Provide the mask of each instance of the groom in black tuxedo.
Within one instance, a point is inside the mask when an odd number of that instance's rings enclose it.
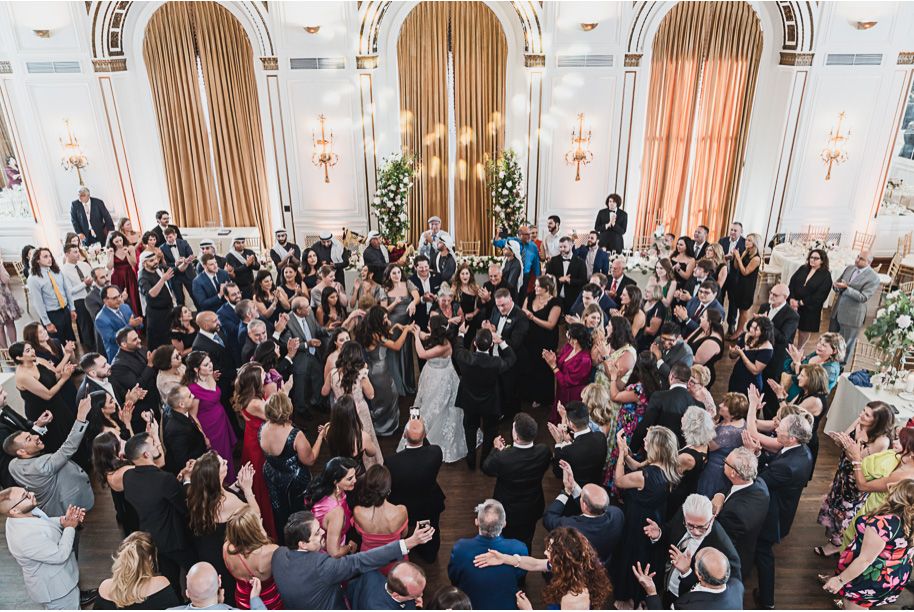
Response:
[[[524,343],[529,327],[529,321],[527,317],[519,307],[515,305],[512,295],[507,289],[500,289],[495,292],[494,298],[496,306],[489,320],[483,322],[482,328],[501,338],[511,348],[517,362],[505,371],[501,379],[502,406],[501,411],[503,417],[507,419],[511,418],[520,411],[520,403],[518,389],[519,380],[526,368],[526,349]],[[497,357],[503,350],[497,341],[493,347],[492,354]],[[487,447],[484,452],[488,451]]]
[[[453,358],[455,366],[461,377],[456,400],[456,405],[464,410],[464,418],[463,423],[468,451],[466,458],[468,469],[476,470],[476,431],[481,425],[483,436],[481,462],[485,462],[496,438],[499,415],[500,397],[503,385],[498,383],[516,363],[515,353],[511,346],[497,334],[483,328],[477,332],[473,345],[473,352],[463,348],[462,340],[467,330],[467,324],[463,323],[460,329],[458,347]],[[497,346],[499,354],[495,355],[488,353],[493,346]]]

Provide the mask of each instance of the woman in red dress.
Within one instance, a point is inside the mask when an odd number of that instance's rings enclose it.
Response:
[[[241,466],[250,461],[255,470],[253,488],[261,513],[263,526],[267,534],[275,541],[276,532],[269,492],[263,474],[265,459],[258,440],[258,433],[266,418],[264,412],[265,400],[263,382],[265,378],[265,371],[258,362],[250,362],[240,367],[235,382],[235,393],[232,401],[234,409],[245,419],[245,430],[241,461]]]
[[[569,325],[566,333],[567,341],[560,351],[558,355],[549,350],[543,350],[543,359],[555,374],[557,385],[554,404],[549,419],[553,423],[559,423],[558,405],[581,400],[581,393],[590,380],[591,362],[590,350],[592,346],[592,336],[583,324],[576,323]]]
[[[142,316],[142,309],[138,287],[136,267],[137,263],[136,252],[127,242],[123,234],[117,231],[109,233],[107,245],[108,251],[107,266],[111,273],[110,282],[114,285],[127,292],[131,308],[136,316]]]

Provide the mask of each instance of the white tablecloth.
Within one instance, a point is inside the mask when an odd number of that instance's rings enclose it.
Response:
[[[215,244],[216,252],[224,256],[232,247],[232,238],[235,236],[241,236],[247,238],[253,238],[261,236],[258,227],[212,228],[188,227],[186,228],[181,228],[182,237],[187,241],[195,253],[199,256],[200,252],[200,242],[205,239],[211,239]],[[264,245],[264,250],[269,248],[273,245]]]
[[[808,251],[804,245],[784,243],[775,246],[771,253],[769,266],[782,269],[781,280],[782,284],[788,284],[798,269],[805,265]],[[844,247],[839,247],[828,253],[829,267],[833,281],[837,281],[846,267],[854,263],[857,254],[852,250]],[[824,305],[829,308],[833,302],[835,293],[831,292]]]
[[[903,400],[895,393],[884,389],[878,392],[872,387],[859,387],[850,382],[847,374],[842,374],[839,378],[833,400],[826,419],[825,432],[842,431],[848,428],[859,415],[867,403],[871,401],[880,400],[896,407],[900,413],[896,415],[896,424],[903,425],[909,419],[914,416],[914,402]]]
[[[24,415],[24,404],[19,391],[16,387],[14,372],[0,372],[0,386],[7,392],[7,403],[18,412]]]

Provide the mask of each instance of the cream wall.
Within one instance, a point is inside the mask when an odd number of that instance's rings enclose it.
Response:
[[[785,37],[782,8],[775,2],[753,1],[764,31],[764,48],[736,214],[751,232],[797,231],[809,223],[826,224],[850,241],[856,229],[878,233],[877,250],[881,256],[893,252],[896,234],[910,230],[903,221],[873,218],[897,130],[899,104],[911,86],[912,64],[898,64],[899,53],[914,52],[914,4],[902,2],[788,2],[798,29]],[[38,221],[0,225],[0,247],[8,251],[27,243],[51,243],[69,229],[68,208],[78,186],[76,175],[60,168],[60,138],[65,117],[91,160],[84,181],[117,217],[127,214],[148,229],[156,210],[169,207],[156,125],[142,51],[144,25],[162,2],[108,3],[48,2],[0,2],[0,61],[8,61],[10,72],[0,73],[0,87],[9,121],[20,142],[20,156]],[[368,206],[376,167],[400,146],[396,43],[400,25],[417,2],[267,2],[221,2],[242,22],[252,41],[267,164],[272,223],[294,229],[299,240],[322,229],[369,229]],[[588,230],[607,193],[623,193],[633,226],[637,214],[652,36],[672,2],[540,2],[487,2],[502,23],[508,43],[506,142],[518,151],[527,178],[528,216],[544,226],[547,215],[560,214],[567,229]],[[834,168],[830,182],[818,154],[842,110],[852,131],[848,162]],[[585,113],[594,159],[574,182],[575,170],[563,162],[578,113]],[[313,165],[311,136],[319,114],[325,114],[339,159],[325,184],[322,170]],[[882,53],[880,66],[825,66],[829,53]],[[612,55],[612,68],[557,68],[560,55]],[[291,70],[290,58],[345,57],[344,70]],[[75,61],[80,62],[80,74],[30,74],[26,61]],[[781,66],[781,52],[812,54],[811,66]],[[112,18],[120,28],[119,45],[108,44]],[[99,60],[114,60],[116,72],[96,72]],[[377,68],[359,68],[356,57],[376,57]],[[852,25],[862,20],[879,22],[864,32]],[[32,29],[51,29],[50,39],[35,38]],[[581,29],[582,22],[599,23],[590,33]],[[309,25],[320,25],[317,35],[303,31]]]

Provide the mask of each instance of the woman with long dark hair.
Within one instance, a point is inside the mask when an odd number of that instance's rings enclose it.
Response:
[[[407,279],[400,265],[391,262],[385,269],[382,281],[382,285],[387,298],[386,302],[380,302],[387,309],[389,321],[393,324],[401,326],[399,332],[392,330],[390,335],[395,341],[401,335],[405,335],[411,324],[420,300],[420,295],[417,287]],[[411,343],[405,343],[398,352],[388,353],[387,361],[399,395],[413,395],[416,390],[416,378],[414,368],[414,358]]]
[[[556,391],[552,410],[550,414],[550,422],[559,423],[558,405],[580,400],[582,390],[590,382],[591,362],[590,350],[592,345],[592,336],[583,324],[573,323],[568,326],[566,333],[566,342],[558,354],[548,350],[543,350],[542,355],[543,359],[553,372],[556,380]]]
[[[193,343],[199,331],[196,325],[193,314],[190,309],[183,305],[175,306],[168,314],[169,336],[172,346],[180,352],[182,358],[186,357],[193,349]]]
[[[635,285],[628,285],[622,289],[620,296],[620,308],[617,310],[610,310],[611,316],[621,316],[627,320],[631,327],[633,336],[637,336],[645,325],[646,317],[642,309],[642,291]]]
[[[280,353],[279,346],[273,339],[267,339],[255,348],[251,361],[259,363],[263,370],[263,400],[269,399],[270,396],[281,388],[284,383],[282,375],[275,369],[279,367]]]
[[[326,436],[326,441],[331,455],[353,459],[357,464],[357,476],[361,477],[369,467],[381,463],[378,448],[371,438],[369,432],[364,429],[352,395],[344,395],[339,396],[331,409],[329,427]]]
[[[306,292],[302,289],[302,274],[299,270],[292,266],[286,265],[281,268],[280,274],[278,279],[279,288],[284,291],[291,305],[292,298],[300,296],[306,296]]]
[[[363,478],[358,479],[354,494],[357,504],[353,510],[353,519],[355,528],[362,537],[361,551],[363,552],[389,544],[407,536],[408,526],[408,515],[406,506],[393,504],[388,501],[391,489],[391,475],[387,468],[382,465],[375,465],[369,469]],[[391,563],[378,570],[386,576],[395,563]],[[406,555],[403,561],[409,561]]]
[[[796,310],[799,315],[798,331],[796,341],[796,345],[799,350],[803,350],[811,334],[819,331],[823,306],[828,298],[832,289],[832,278],[829,268],[829,262],[827,252],[823,249],[814,249],[808,252],[806,263],[795,272],[789,282],[790,306]]]
[[[692,240],[687,236],[681,236],[677,241],[675,247],[675,253],[671,256],[670,260],[672,267],[673,276],[679,287],[684,287],[691,277],[695,266],[695,259]]]
[[[762,388],[762,373],[773,355],[773,349],[774,331],[772,322],[768,317],[757,316],[748,323],[746,334],[734,345],[729,348],[729,357],[736,360],[728,384],[728,391],[747,394],[750,385],[754,385],[758,389]]]
[[[44,443],[46,452],[52,453],[57,451],[67,438],[76,417],[65,401],[61,390],[69,381],[75,366],[68,362],[59,373],[48,361],[38,357],[34,347],[29,343],[20,340],[9,347],[9,354],[16,366],[15,378],[16,386],[24,402],[25,415],[29,420],[37,421],[48,411],[54,417],[46,423],[46,433],[41,436]],[[78,464],[86,470],[89,466],[89,458],[85,456],[85,461]]]
[[[336,368],[336,364],[342,348],[345,344],[351,340],[351,335],[349,330],[343,327],[338,327],[330,333],[329,350],[331,351],[327,356],[324,368],[324,374],[323,378],[325,386],[327,385],[331,371]]]
[[[356,552],[358,548],[356,542],[346,540],[346,534],[352,526],[352,513],[347,501],[347,493],[352,492],[355,486],[357,462],[351,459],[342,457],[334,457],[326,465],[321,473],[311,484],[305,494],[306,505],[326,533],[326,552],[337,558]]]
[[[355,329],[355,338],[366,351],[369,370],[369,378],[375,393],[371,408],[372,419],[377,435],[384,436],[394,434],[399,426],[399,394],[389,368],[388,351],[400,351],[412,329],[401,324],[391,325],[386,309],[382,306],[373,306]],[[392,338],[392,334],[397,330],[403,330],[395,342]]]
[[[127,536],[140,529],[139,518],[136,509],[126,501],[123,484],[123,474],[135,466],[123,457],[124,442],[116,433],[109,431],[100,434],[95,437],[92,446],[92,463],[94,470],[94,475],[101,488],[109,487],[111,493],[117,522],[121,525],[124,535]],[[164,466],[164,455],[161,448],[156,451],[161,454],[155,462],[159,467]],[[157,447],[162,446],[158,440],[156,427],[156,433],[153,438],[153,444]]]
[[[291,308],[287,294],[281,289],[274,285],[272,274],[269,270],[260,270],[255,277],[253,299],[255,309],[260,319],[267,323],[269,333],[272,334],[273,327],[281,314],[290,312]]]
[[[128,401],[119,409],[113,397],[105,390],[98,390],[87,395],[91,403],[91,407],[86,418],[86,429],[77,451],[76,456],[91,457],[92,451],[92,444],[96,436],[109,431],[114,433],[125,442],[134,435],[131,423],[134,407],[133,402]]]
[[[23,329],[23,341],[31,344],[37,357],[53,365],[55,370],[59,375],[67,363],[76,363],[75,356],[76,349],[75,342],[69,340],[63,343],[57,338],[51,337],[46,328],[42,323],[36,321],[28,324]],[[61,387],[61,396],[75,416],[76,406],[77,388],[73,381],[69,381]]]
[[[375,454],[362,457],[365,469],[383,461],[367,400],[374,400],[374,389],[368,375],[368,368],[365,362],[362,347],[357,342],[349,341],[344,344],[340,350],[336,366],[329,374],[322,389],[322,394],[326,395],[332,391],[335,403],[345,396],[352,397],[361,425],[361,430],[367,433],[372,445],[376,450]],[[340,453],[334,452],[335,455],[352,456],[347,453]]]
[[[713,309],[705,309],[699,318],[699,326],[686,338],[686,342],[693,351],[693,364],[703,365],[709,369],[710,377],[707,387],[712,387],[716,379],[715,365],[724,354],[724,341],[723,316],[720,311]]]
[[[108,235],[107,244],[108,253],[107,260],[107,268],[111,270],[110,283],[127,292],[129,299],[129,304],[135,316],[142,317],[142,308],[138,286],[137,273],[137,257],[135,249],[127,244],[127,240],[123,234],[115,230]]]
[[[315,314],[318,323],[330,330],[334,329],[342,325],[346,318],[346,312],[339,300],[339,293],[335,287],[324,287],[321,294],[321,305],[316,309]]]
[[[212,360],[206,352],[194,350],[188,355],[186,369],[182,384],[187,387],[194,399],[191,413],[196,412],[196,417],[205,435],[210,440],[210,447],[228,462],[227,481],[234,482],[235,476],[232,453],[237,440],[222,404],[221,392],[215,380]]]
[[[307,290],[303,295],[310,296],[310,290],[318,283],[318,275],[321,265],[317,254],[312,248],[306,248],[302,255],[301,272],[301,281]]]
[[[543,357],[545,351],[555,351],[559,345],[558,325],[562,310],[562,301],[556,297],[556,281],[552,275],[546,274],[535,278],[533,292],[528,293],[522,311],[529,320],[529,328],[524,342],[529,358],[530,373],[529,384],[525,385],[525,395],[533,401],[532,405],[535,409],[540,406],[555,403],[555,386],[551,368]],[[464,337],[471,344],[476,332],[468,330]]]
[[[618,390],[622,390],[627,383],[632,369],[637,361],[637,352],[635,348],[635,341],[629,321],[621,316],[616,315],[609,318],[606,331],[606,342],[598,347],[595,352],[598,356],[599,361],[594,381],[608,388],[611,384],[615,384]],[[612,383],[611,368],[615,371],[616,382]]]

